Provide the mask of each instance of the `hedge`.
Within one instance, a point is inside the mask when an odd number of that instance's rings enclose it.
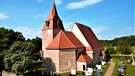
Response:
[[[123,58],[125,60],[131,59],[130,60],[133,58],[130,56],[111,56],[112,59],[119,59]],[[135,57],[134,58],[135,60]]]

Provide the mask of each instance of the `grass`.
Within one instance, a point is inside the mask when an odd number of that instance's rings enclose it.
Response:
[[[127,60],[124,60],[124,63],[126,67],[126,75],[124,76],[135,76],[135,66],[130,65],[132,64],[127,64]],[[118,76],[118,74],[117,70],[119,66],[119,59],[113,59],[113,63],[114,61],[116,63],[114,69],[112,76]],[[107,70],[110,65],[110,63],[108,63],[104,66],[102,66],[102,75],[104,76],[104,74],[105,74]],[[35,69],[40,71],[41,70],[46,69],[40,66],[37,66],[33,68],[36,68],[32,70],[35,71]],[[63,73],[56,75],[59,76],[67,76],[71,73],[69,72],[65,73]],[[77,75],[75,76],[82,76],[83,74],[83,72],[81,71],[77,71]],[[94,67],[94,72],[92,76],[95,76],[96,73],[96,69]],[[53,74],[52,76],[57,76]],[[44,75],[47,76],[49,75]],[[31,74],[31,76],[32,76],[32,75]]]
[[[32,69],[31,67],[31,71],[27,74],[30,76],[33,76],[39,74],[37,75],[41,75],[41,71],[46,69],[39,63],[39,65],[38,63],[35,67],[34,65]],[[105,64],[107,65],[102,66],[102,74],[104,75],[108,68],[110,64],[110,63]],[[51,76],[69,76],[70,74],[70,72],[65,72],[67,73],[54,74]],[[75,76],[83,76],[83,72],[81,71],[77,71],[76,73],[77,75]],[[94,72],[92,76],[95,76],[96,74],[96,68],[94,68]],[[45,73],[44,76],[50,76],[50,74]]]
[[[108,63],[104,66],[102,66],[102,70],[103,68],[102,72],[103,76],[105,75],[103,74],[105,74],[107,70],[110,65],[110,63]]]
[[[102,74],[104,75],[108,68],[110,64],[110,63],[105,64],[107,65],[102,66]],[[71,73],[69,72],[65,73],[61,73],[60,76],[67,76]],[[77,71],[77,76],[82,76],[83,74],[83,72],[81,71]],[[94,72],[92,76],[95,76],[96,72],[96,69],[94,67]]]
[[[33,73],[32,71],[32,75],[28,75],[31,76],[33,76],[34,73],[35,75],[37,70],[39,71],[44,70],[46,69],[44,68],[39,64],[38,65],[33,67],[35,69],[32,69]],[[110,63],[105,64],[107,65],[102,66],[102,75],[104,76],[104,74],[105,74],[107,70],[110,65]],[[131,71],[126,74],[126,76],[132,76],[134,75],[130,74],[132,72],[132,74],[135,69],[135,66],[134,69],[131,68],[133,67],[128,65],[130,64],[126,65],[126,66],[130,67],[126,69],[131,70],[133,71]],[[57,74],[57,76],[67,76],[71,73],[70,72],[66,72],[66,73]],[[115,71],[113,76],[118,76],[117,70],[118,66],[118,64],[115,66]],[[75,76],[82,76],[83,74],[83,72],[81,71],[77,71],[77,75]],[[95,76],[96,72],[96,68],[94,68],[94,72],[92,76]],[[119,61],[118,59],[114,59],[114,62],[118,63]],[[47,74],[45,74],[45,76],[50,76]],[[54,73],[52,76],[56,76]]]
[[[135,53],[135,46],[133,46],[131,47],[134,53]]]
[[[113,62],[115,62],[115,65],[114,70],[112,75],[114,76],[118,76],[118,74],[117,70],[119,66],[118,62],[119,64],[119,60],[117,59],[113,59]]]
[[[65,73],[61,73],[60,76],[67,76],[71,73],[69,72]],[[77,76],[82,76],[83,72],[81,71],[77,71]]]
[[[30,71],[43,70],[47,69],[43,66],[42,65],[42,61],[37,61],[36,60],[35,65],[34,65],[28,70]]]
[[[135,66],[130,65],[132,64],[127,64],[127,60],[124,60],[124,63],[126,67],[126,75],[124,76],[135,76]],[[113,60],[116,64],[114,69],[113,74],[112,76],[118,76],[118,74],[117,70],[119,66],[119,59],[113,59]]]

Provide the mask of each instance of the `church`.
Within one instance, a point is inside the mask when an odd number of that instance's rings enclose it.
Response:
[[[46,19],[42,29],[42,56],[43,62],[42,62],[45,67],[47,72],[51,72],[51,71],[59,73],[69,72],[72,69],[80,71],[85,71],[89,67],[93,68],[95,65],[99,63],[103,60],[104,60],[104,49],[102,45],[94,33],[91,28],[83,24],[76,22],[74,22],[73,26],[71,30],[72,31],[66,31],[64,28],[63,23],[59,16],[58,15],[57,10],[54,2],[53,4],[50,13],[47,19]]]

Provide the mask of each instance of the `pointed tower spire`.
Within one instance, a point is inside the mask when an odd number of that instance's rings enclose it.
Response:
[[[51,19],[56,19],[61,20],[58,15],[57,13],[57,9],[56,8],[55,3],[53,3],[50,13],[47,19],[45,20],[47,21]]]
[[[63,24],[61,19],[59,17],[57,13],[57,11],[54,1],[49,15],[45,22],[44,26],[42,30],[44,30],[48,28],[58,28],[62,30],[64,30]]]

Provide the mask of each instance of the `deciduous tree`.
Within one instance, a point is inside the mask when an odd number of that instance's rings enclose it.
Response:
[[[4,53],[3,55],[4,50],[5,50],[9,49],[11,45],[12,45],[14,41],[24,41],[25,39],[22,34],[23,33],[13,31],[12,29],[5,29],[4,27],[0,27],[0,71],[4,69],[3,62],[2,63],[3,59]],[[7,50],[7,52],[8,52],[8,51]]]
[[[5,70],[10,71],[16,73],[23,73],[31,67],[34,63],[34,56],[33,51],[35,51],[35,48],[33,44],[29,42],[24,42],[16,41],[18,42],[14,42],[12,46],[11,45],[10,49],[6,50],[9,52],[5,52],[4,60]]]
[[[133,51],[130,46],[116,46],[117,52],[121,54],[131,54]]]

